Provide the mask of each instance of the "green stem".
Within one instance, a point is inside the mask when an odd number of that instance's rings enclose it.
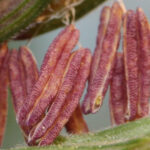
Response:
[[[91,133],[83,135],[73,135],[65,137],[61,136],[58,137],[55,141],[53,145],[45,147],[31,147],[15,148],[11,150],[59,150],[84,150],[133,150],[146,150],[150,149],[150,118],[144,118],[139,120],[122,125],[114,128],[110,128],[106,130],[97,132],[95,133]]]

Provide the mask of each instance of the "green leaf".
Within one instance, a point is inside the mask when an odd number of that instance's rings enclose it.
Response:
[[[40,23],[26,31],[22,34],[21,34],[16,38],[19,39],[24,39],[32,37],[36,32],[36,34],[36,36],[42,34],[56,29],[62,26],[64,26],[64,24],[62,22],[61,18],[57,18],[59,19],[53,19],[45,23]],[[81,4],[75,7],[76,17],[75,15],[76,20],[77,20],[81,18],[85,15],[87,14],[106,0],[84,0]],[[35,31],[39,31],[37,32]]]
[[[45,147],[26,147],[12,148],[12,150],[146,150],[150,149],[150,118],[144,118],[139,120],[132,122],[113,128],[108,129],[103,131],[100,131],[95,133],[91,133],[83,135],[74,135],[66,137],[60,136],[56,139],[53,145]]]
[[[13,10],[0,19],[0,43],[4,41],[5,40],[7,40],[13,35],[17,32],[29,25],[33,19],[35,19],[42,11],[47,5],[50,1],[51,0],[25,0],[22,2]]]
[[[47,15],[49,16],[49,17],[55,14],[57,16],[56,14],[62,10],[67,11],[66,7],[68,7],[68,5],[62,5],[66,3],[66,1],[62,0],[58,3],[58,1],[56,0],[17,0],[19,1],[14,0],[10,0],[4,1],[6,0],[0,0],[0,4],[2,7],[6,5],[7,6],[2,12],[0,9],[0,43],[13,37],[13,39],[25,39],[30,38],[36,35],[39,35],[46,32],[51,31],[63,25],[61,16],[57,19],[50,19],[50,21],[44,22],[46,21],[37,22],[36,18],[40,15],[40,16],[43,15],[43,11],[50,10],[46,7],[56,4],[59,5],[55,8],[54,6],[54,11]],[[83,0],[83,2],[78,4],[75,8],[76,10],[76,19],[80,18],[96,7],[100,4],[106,0],[93,0],[95,1],[87,0]],[[74,0],[75,2],[81,1],[79,0]],[[9,3],[12,1],[14,3]]]

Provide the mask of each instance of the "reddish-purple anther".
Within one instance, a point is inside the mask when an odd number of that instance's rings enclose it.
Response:
[[[127,95],[127,108],[128,106],[127,112],[129,119],[130,120],[135,120],[138,114],[138,108],[139,90],[139,75],[138,56],[138,52],[139,54],[138,47],[137,28],[137,23],[136,14],[134,11],[130,10],[125,14],[124,18],[123,29],[124,30],[123,37],[123,46],[124,56],[125,74],[126,81]]]
[[[89,90],[90,86],[92,83],[95,77],[95,75],[99,66],[101,51],[102,53],[102,46],[104,38],[106,34],[106,32],[108,25],[110,17],[110,13],[111,11],[110,7],[104,7],[102,10],[100,18],[100,24],[98,28],[98,33],[97,37],[96,46],[92,60],[90,75],[89,81],[88,92]],[[86,102],[85,100],[82,106],[82,109],[85,114],[88,114],[90,111],[90,101],[86,100]],[[85,99],[88,99],[89,95],[89,91],[87,94]]]
[[[150,31],[148,19],[146,17],[142,9],[140,8],[138,8],[136,12],[138,25],[138,32],[137,30],[138,36],[138,41],[139,47],[138,51],[139,57],[138,56],[139,62],[139,92],[139,107],[138,105],[139,110],[138,115],[141,117],[147,116],[149,113],[149,107],[150,89]]]
[[[56,85],[53,78],[55,78],[54,75],[55,68],[60,68],[60,72],[59,76],[58,76],[57,80],[61,80],[63,72],[68,60],[71,51],[75,45],[79,37],[79,30],[75,29],[74,25],[70,25],[64,29],[55,39],[50,46],[44,58],[44,59],[40,72],[39,78],[35,85],[34,86],[31,93],[28,97],[29,101],[22,106],[21,110],[18,116],[18,122],[21,124],[28,124],[29,129],[30,128],[37,123],[42,119],[42,115],[44,115],[46,109],[49,105],[51,101],[51,97],[54,97],[57,92],[55,90],[55,94],[52,93],[51,92],[48,88],[52,88],[52,86],[57,89],[59,85],[58,81],[56,83]],[[55,84],[49,87],[49,83],[53,83]],[[60,64],[57,62],[60,62],[62,66],[60,67]],[[68,47],[68,40],[70,44]],[[48,94],[50,92],[52,95]],[[51,82],[50,81],[53,79],[53,81]],[[74,35],[75,37],[72,36]]]
[[[127,106],[126,86],[125,79],[124,66],[123,53],[119,53],[118,51],[117,55],[114,69],[113,70],[112,77],[110,85],[110,98],[109,102],[110,110],[111,120],[113,125],[115,124],[117,125],[122,124],[124,123],[126,119],[125,118]]]
[[[45,145],[52,143],[52,142],[57,136],[71,115],[75,110],[77,106],[84,89],[86,80],[87,80],[89,74],[91,58],[91,54],[88,49],[84,49],[76,51],[72,54],[70,58],[64,74],[60,88],[56,97],[48,112],[44,118],[36,127],[34,131],[30,136],[29,134],[29,143],[33,143],[37,140],[41,140],[40,141],[39,145]],[[62,120],[60,121],[57,120]]]
[[[24,91],[26,87],[27,94],[26,96],[30,94],[32,90],[33,86],[36,82],[38,78],[39,75],[36,61],[31,51],[25,46],[21,46],[19,49],[18,58],[23,68],[22,72],[19,73],[23,73],[25,77],[25,79],[24,80],[26,85],[25,86]],[[28,99],[25,100],[28,101]]]
[[[96,73],[99,66],[100,58],[102,50],[102,46],[104,38],[106,34],[107,29],[110,17],[111,9],[110,7],[104,7],[101,12],[100,21],[100,23],[98,29],[97,39],[96,43],[96,47],[94,51],[94,54],[92,60],[90,75],[90,83],[92,82],[94,78]]]
[[[13,96],[13,102],[16,113],[17,116],[19,111],[19,110],[26,101],[28,101],[27,96],[31,91],[33,86],[37,80],[38,78],[38,71],[37,67],[36,62],[32,54],[28,48],[24,46],[20,47],[19,51],[16,50],[12,50],[11,55],[9,61],[9,74],[11,91]],[[24,125],[24,126],[20,124],[21,127],[25,134],[25,136],[28,135],[29,130],[28,132],[27,126]]]
[[[112,69],[113,69],[116,56],[116,52],[118,47],[118,43],[120,38],[120,30],[121,28],[123,11],[119,4],[120,3],[115,2],[112,7],[109,21],[105,36],[103,40],[102,47],[101,55],[100,56],[100,60],[97,71],[96,70],[95,76],[91,83],[89,84],[88,91],[85,97],[82,108],[84,109],[84,112],[89,113],[89,112],[94,113],[99,110],[100,106],[101,106],[106,92],[109,84],[110,82]],[[90,103],[90,108],[89,105],[89,101]]]
[[[6,122],[7,116],[7,109],[8,111],[7,102],[7,96],[8,90],[7,92],[8,84],[8,61],[9,55],[7,45],[6,43],[5,43],[0,46],[0,147],[2,144],[5,131]]]
[[[65,36],[67,36],[66,39],[62,39],[66,37],[62,37],[65,35],[60,35],[60,38],[57,44],[59,43],[61,46],[61,42],[65,41],[64,46],[62,49],[58,50],[62,52],[59,58],[58,58],[56,66],[54,66],[53,71],[52,69],[50,75],[49,73],[49,78],[46,82],[45,86],[40,96],[36,99],[33,97],[32,93],[36,93],[34,91],[32,92],[30,98],[29,96],[29,101],[33,101],[34,102],[34,106],[32,102],[32,107],[27,116],[27,120],[26,122],[28,127],[31,128],[35,125],[42,119],[45,114],[47,107],[50,107],[54,97],[55,97],[60,86],[60,83],[62,79],[65,68],[69,59],[70,53],[71,51],[75,46],[79,38],[79,31],[72,25],[70,25],[64,34],[69,30],[72,32],[68,33],[67,32],[68,36],[66,34]],[[44,73],[46,77],[47,70],[44,70],[41,74],[38,81],[37,82],[36,87],[37,85],[41,87],[39,81],[40,81],[40,77],[44,75]],[[52,51],[48,51],[49,54]],[[56,59],[54,58],[49,58],[52,59]],[[54,51],[55,49],[51,50]],[[36,88],[32,89],[35,90],[35,89]],[[58,49],[57,47],[55,48]],[[58,46],[60,45],[56,45]],[[46,65],[48,65],[47,63]],[[46,69],[48,69],[47,67]],[[45,80],[44,78],[43,80]]]
[[[14,49],[11,52],[9,60],[9,74],[10,86],[13,99],[14,111],[15,109],[16,115],[23,104],[25,100],[26,94],[26,90],[22,85],[22,84],[24,81],[25,80],[21,80],[21,76],[20,72],[21,73],[19,65],[18,56],[18,51]]]

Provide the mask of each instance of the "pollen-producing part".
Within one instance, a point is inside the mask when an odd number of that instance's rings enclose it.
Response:
[[[31,52],[27,47],[23,46],[21,47],[20,47],[19,51],[15,50],[12,50],[9,61],[9,74],[10,86],[13,97],[13,101],[14,107],[16,114],[17,117],[20,112],[20,108],[24,105],[24,103],[28,101],[27,97],[30,93],[32,89],[33,85],[34,85],[38,78],[38,71],[37,67],[36,62]],[[20,123],[19,125],[20,125],[23,131],[25,137],[28,135],[29,131],[27,126],[23,124]]]
[[[110,97],[109,104],[111,119],[111,121],[113,125],[115,124],[117,125],[125,123],[125,118],[127,106],[126,86],[125,79],[124,66],[123,53],[119,53],[118,51],[117,55],[114,69],[113,70],[112,77],[110,85]]]
[[[24,73],[20,71],[20,69],[19,64],[20,66],[18,59],[18,51],[15,49],[13,49],[10,54],[9,63],[9,78],[11,91],[13,99],[13,103],[14,109],[16,113],[16,115],[23,104],[25,100],[26,94],[26,89],[21,85],[24,83],[24,79],[22,80],[21,72],[22,73]]]
[[[45,110],[49,108],[53,101],[58,91],[63,75],[66,66],[69,59],[70,53],[76,44],[79,38],[79,31],[73,27],[69,27],[66,32],[68,32],[68,30],[72,30],[72,32],[70,33],[68,33],[68,35],[66,39],[61,39],[64,37],[61,37],[60,41],[57,42],[62,42],[62,40],[65,40],[65,44],[61,51],[61,54],[57,61],[57,63],[53,70],[49,75],[49,79],[46,81],[45,86],[41,94],[37,99],[33,99],[32,94],[31,92],[31,97],[29,97],[29,101],[31,101],[31,100],[35,102],[32,108],[29,112],[27,116],[27,121],[26,121],[29,128],[31,128],[35,125],[42,119],[45,114]],[[40,78],[42,75],[42,73],[39,77],[39,81],[38,79],[36,86],[39,82]],[[43,70],[43,75],[47,73],[47,70],[45,70],[45,73]],[[72,26],[71,24],[70,26]],[[54,59],[53,57],[52,59]],[[45,80],[44,78],[43,80]],[[67,39],[68,38],[70,39]],[[57,47],[56,48],[57,50]]]
[[[52,76],[54,76],[54,71],[57,65],[58,61],[62,55],[63,51],[65,56],[66,53],[66,58],[66,59],[69,58],[70,54],[69,55],[69,50],[71,51],[72,48],[66,51],[65,52],[65,47],[73,32],[77,31],[76,30],[74,26],[75,25],[69,25],[56,37],[48,49],[48,50],[44,58],[39,75],[38,81],[36,83],[33,88],[31,93],[28,97],[29,101],[23,105],[20,112],[18,116],[18,120],[20,123],[21,124],[28,124],[30,128],[33,124],[42,118],[43,117],[41,115],[45,112],[46,107],[48,107],[49,103],[45,103],[43,102],[41,106],[41,109],[38,109],[38,112],[35,117],[36,117],[36,119],[30,120],[30,116],[35,107],[36,108],[37,108],[41,101],[40,102],[41,97],[45,96],[45,98],[49,98],[49,96],[48,95],[44,95],[46,90],[47,90],[48,84],[50,79],[51,81]],[[28,116],[28,120],[26,122],[26,120]],[[41,117],[41,118],[39,117],[36,116],[41,116]],[[63,64],[67,61],[65,60],[65,61]],[[42,108],[44,107],[45,109]],[[57,84],[56,85],[57,87]],[[34,116],[34,113],[33,114]]]
[[[85,102],[91,101],[90,102],[90,110],[86,110],[89,112],[94,113],[99,110],[100,106],[101,106],[106,92],[109,84],[110,82],[112,70],[114,66],[116,56],[116,52],[118,47],[118,43],[120,38],[120,27],[121,29],[123,11],[119,4],[120,3],[115,2],[112,7],[111,9],[111,13],[108,25],[106,32],[106,34],[103,41],[102,48],[102,52],[101,52],[99,65],[97,71],[93,80],[92,83],[90,83],[87,95],[85,97],[83,104],[84,106],[84,103],[89,105],[89,104]]]
[[[89,91],[93,81],[95,77],[95,75],[97,71],[99,66],[100,58],[102,50],[102,46],[104,38],[106,34],[107,29],[110,17],[110,13],[111,11],[110,7],[104,7],[102,10],[100,18],[100,24],[98,28],[98,32],[97,37],[96,46],[92,60],[91,69],[90,73],[88,89],[87,89],[88,91],[83,104],[82,105],[82,112],[83,110],[84,114],[88,114],[90,111],[90,100],[88,99],[90,91],[89,93]]]
[[[35,59],[29,48],[28,48],[25,46],[21,46],[19,49],[18,58],[20,62],[21,63],[24,70],[22,72],[24,73],[25,79],[24,79],[26,86],[27,95],[29,95],[31,92],[34,85],[38,79],[39,73],[37,66],[36,60]],[[27,98],[26,101],[28,100]]]
[[[102,46],[104,39],[104,38],[106,34],[107,29],[110,17],[111,12],[111,8],[109,7],[104,7],[102,10],[100,18],[100,24],[99,24],[97,37],[96,46],[92,60],[90,75],[90,81],[91,83],[94,78],[96,73],[99,66],[100,58],[102,50]]]
[[[127,105],[128,109],[127,110],[127,114],[129,118],[129,120],[135,120],[138,114],[138,103],[139,93],[142,91],[139,91],[139,75],[138,56],[138,52],[139,54],[138,47],[137,28],[137,23],[136,14],[134,11],[130,10],[125,14],[124,18],[123,29],[123,46],[124,56],[125,74],[126,83],[127,93]]]
[[[139,69],[139,91],[138,112],[139,117],[143,117],[148,115],[149,113],[149,107],[150,89],[150,39],[150,31],[148,19],[146,17],[142,9],[140,8],[138,8],[136,12],[137,19],[138,25],[137,24],[138,32],[138,49]]]
[[[87,79],[89,74],[91,58],[91,54],[88,50],[84,49],[76,51],[72,54],[70,58],[64,74],[63,77],[61,85],[57,95],[54,101],[44,119],[38,124],[33,133],[29,137],[29,143],[35,142],[36,140],[40,139],[40,141],[39,145],[45,145],[44,143],[46,142],[46,145],[51,143],[53,142],[53,141],[57,136],[71,115],[75,110],[77,106],[83,92],[85,85],[85,83]]]

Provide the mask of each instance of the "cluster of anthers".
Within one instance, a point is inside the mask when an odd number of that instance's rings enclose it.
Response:
[[[49,47],[39,72],[34,58],[28,47],[22,46],[18,51],[14,49],[9,52],[6,43],[1,44],[0,51],[0,109],[0,115],[2,119],[0,119],[1,128],[0,129],[0,140],[2,138],[6,116],[7,105],[6,101],[7,97],[7,88],[9,82],[13,99],[14,108],[16,115],[17,121],[23,131],[25,139],[28,145],[37,145],[42,146],[51,144],[56,138],[64,126],[65,126],[69,133],[85,133],[89,131],[82,115],[81,109],[84,113],[85,114],[97,112],[101,106],[107,90],[110,85],[110,97],[109,101],[112,123],[117,125],[143,117],[148,115],[149,111],[150,83],[150,43],[149,38],[150,34],[149,23],[144,13],[141,8],[137,8],[136,12],[132,10],[124,11],[120,3],[115,2],[112,7],[104,7],[101,13],[96,46],[93,57],[92,56],[90,50],[86,48],[80,48],[76,51],[71,52],[78,42],[79,36],[79,31],[73,24],[69,25],[57,36]],[[88,79],[88,88],[81,108],[79,102],[85,88],[86,82]],[[121,29],[123,26],[123,52],[117,52],[121,37]]]

